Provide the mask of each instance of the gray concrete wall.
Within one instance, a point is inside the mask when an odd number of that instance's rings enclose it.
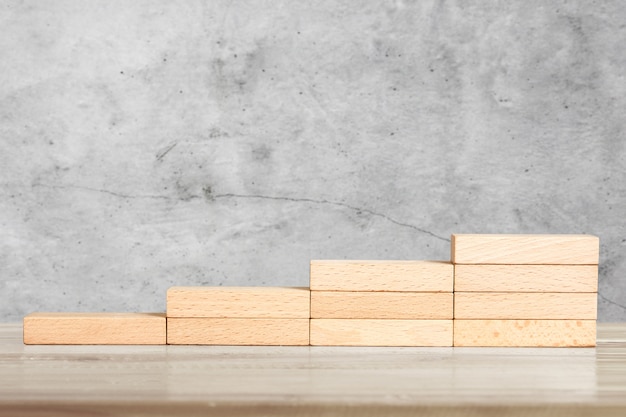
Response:
[[[308,285],[308,261],[313,258],[448,259],[450,233],[589,233],[601,237],[599,316],[601,321],[626,320],[626,80],[626,9],[623,1],[313,1],[23,1],[0,0],[0,147],[1,180],[0,321],[16,321],[30,311],[163,311],[166,289],[173,285]]]

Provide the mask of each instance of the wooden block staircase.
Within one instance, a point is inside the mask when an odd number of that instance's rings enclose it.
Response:
[[[167,313],[33,313],[24,317],[24,344],[114,344],[360,346],[517,347],[595,347],[596,338],[599,238],[588,235],[536,235],[456,234],[451,237],[451,261],[312,260],[310,266],[310,285],[306,288],[271,287],[172,287],[167,291]]]

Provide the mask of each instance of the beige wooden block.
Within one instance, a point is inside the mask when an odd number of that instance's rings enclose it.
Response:
[[[451,241],[451,258],[453,263],[458,264],[554,264],[577,265],[597,265],[599,261],[599,237],[588,235],[545,235],[479,234],[453,234]]]
[[[454,320],[454,347],[461,347],[585,347],[592,347],[596,345],[596,320]]]
[[[309,319],[249,319],[227,318],[167,318],[168,325],[167,340],[168,344],[185,345],[309,345]]]
[[[408,292],[356,292],[334,291],[311,291],[311,318],[376,319],[453,319],[453,294],[441,292],[424,293]]]
[[[158,345],[166,343],[166,321],[165,314],[155,313],[32,313],[23,318],[23,338],[25,344],[76,345]]]
[[[454,319],[573,319],[582,320],[586,319],[593,320],[597,319],[597,293],[490,293],[454,292]]]
[[[404,261],[352,260],[312,260],[310,264],[310,284],[311,290],[328,291],[392,291],[415,292],[453,292],[453,267],[450,262],[442,261]]]
[[[408,320],[378,319],[311,319],[311,328],[310,341],[311,345],[328,346],[452,346],[453,338],[453,320]]]
[[[167,290],[167,317],[250,318],[310,318],[310,292],[307,288],[267,287],[173,287]]]
[[[589,292],[597,292],[598,282],[598,265],[485,265],[455,264],[454,290],[464,292]]]

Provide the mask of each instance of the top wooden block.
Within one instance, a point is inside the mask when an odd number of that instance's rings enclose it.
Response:
[[[454,267],[450,262],[442,261],[412,261],[370,260],[312,260],[310,264],[310,289],[317,291],[387,291],[408,292],[453,292]]]
[[[451,257],[452,263],[459,264],[526,264],[597,265],[599,261],[599,238],[591,235],[551,235],[473,234],[453,234],[451,242]]]
[[[268,287],[170,287],[167,292],[167,317],[196,317],[219,318],[310,318],[310,292],[308,288]]]

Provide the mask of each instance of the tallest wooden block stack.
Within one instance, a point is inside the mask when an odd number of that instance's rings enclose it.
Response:
[[[599,238],[587,235],[460,235],[452,235],[452,259],[455,269],[455,307],[454,346],[554,346],[567,347],[594,346],[596,337],[598,262],[599,258]]]

